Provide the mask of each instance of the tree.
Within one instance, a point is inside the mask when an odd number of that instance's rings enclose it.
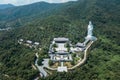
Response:
[[[53,46],[55,48],[57,48],[58,47],[56,43],[54,43]]]
[[[43,62],[43,58],[39,57],[38,62],[37,62],[39,66],[43,65],[42,62]]]
[[[54,64],[52,60],[49,60],[49,65],[52,66]]]

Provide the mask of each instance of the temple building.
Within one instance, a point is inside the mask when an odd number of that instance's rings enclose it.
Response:
[[[58,38],[54,38],[51,45],[50,44],[49,54],[51,58],[52,61],[71,61],[72,59],[70,52],[70,42],[68,38],[60,37]]]
[[[79,57],[81,60],[81,56],[78,55],[81,55],[86,50],[89,42],[93,41],[93,42],[97,40],[97,38],[93,36],[93,26],[91,21],[90,20],[88,27],[87,36],[85,37],[85,41],[82,43],[78,42],[77,44],[72,45],[70,40],[69,39],[69,38],[62,37],[54,38],[50,45],[49,49],[49,53],[50,59],[51,60],[54,62],[60,62],[61,64],[62,65],[58,66],[57,71],[59,72],[63,72],[63,71],[67,72],[68,70],[67,68],[69,67],[63,64],[66,62],[71,62],[73,61]],[[73,55],[75,54],[76,56]],[[73,58],[76,57],[77,57],[77,58]]]

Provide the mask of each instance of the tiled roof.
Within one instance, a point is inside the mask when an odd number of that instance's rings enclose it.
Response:
[[[54,38],[54,41],[69,41],[69,39],[68,38],[60,37],[58,38]]]

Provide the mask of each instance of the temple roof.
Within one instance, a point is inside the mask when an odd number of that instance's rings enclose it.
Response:
[[[54,38],[54,41],[69,41],[69,39],[68,38],[60,37],[58,38]]]
[[[79,46],[84,47],[86,46],[82,43],[79,43],[79,42],[75,45],[81,47]]]

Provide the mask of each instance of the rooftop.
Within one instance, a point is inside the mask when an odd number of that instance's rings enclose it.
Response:
[[[29,40],[25,41],[30,44],[33,42]]]
[[[82,43],[79,43],[79,42],[75,45],[80,47],[84,47],[86,46]]]
[[[39,45],[39,42],[34,42],[35,45]]]
[[[57,37],[59,38],[54,38],[54,41],[69,41],[69,39],[67,38],[61,37]]]

